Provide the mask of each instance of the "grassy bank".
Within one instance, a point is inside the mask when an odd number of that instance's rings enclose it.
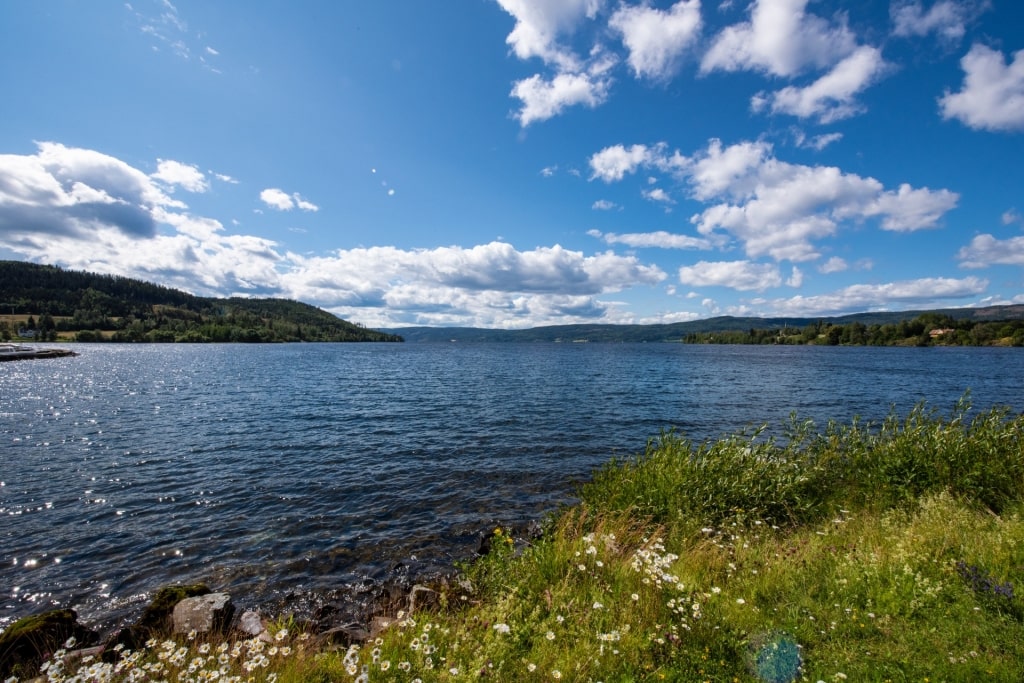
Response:
[[[580,491],[581,503],[554,516],[541,540],[526,546],[495,528],[491,554],[465,568],[465,581],[443,596],[441,607],[411,615],[397,612],[395,624],[373,642],[332,653],[281,622],[275,643],[155,643],[123,665],[115,680],[217,680],[294,681],[461,680],[526,681],[1024,681],[1024,602],[1018,592],[1024,575],[1024,418],[998,410],[974,415],[963,404],[950,415],[938,415],[922,407],[878,425],[813,425],[794,421],[782,439],[753,433],[696,445],[670,433],[651,443],[639,458],[608,464]],[[71,671],[51,677],[70,681]]]

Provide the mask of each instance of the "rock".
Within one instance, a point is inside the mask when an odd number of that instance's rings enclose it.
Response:
[[[107,643],[107,648],[104,654],[106,659],[108,655],[112,658],[114,651],[113,646],[120,645],[126,649],[136,651],[140,650],[149,638],[160,638],[170,634],[172,627],[172,613],[177,603],[184,599],[209,594],[211,590],[203,584],[165,586],[157,591],[137,622],[115,634]]]
[[[202,596],[186,598],[175,605],[172,616],[174,634],[184,634],[194,631],[198,633],[223,632],[231,621],[235,608],[228,593],[210,593]]]
[[[252,636],[259,636],[266,630],[262,619],[258,613],[252,610],[248,610],[242,614],[238,621],[236,628],[245,633]]]
[[[21,618],[14,622],[0,635],[0,679],[5,679],[9,677],[28,678],[36,674],[41,664],[56,651],[65,647],[66,642],[73,637],[78,645],[90,645],[96,642],[98,635],[77,622],[77,615],[74,610],[64,609]]]

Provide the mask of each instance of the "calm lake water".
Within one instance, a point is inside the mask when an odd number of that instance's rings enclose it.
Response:
[[[80,357],[0,364],[0,628],[20,616],[56,606],[75,608],[82,619],[106,629],[141,609],[151,590],[168,583],[200,580],[231,593],[242,606],[265,604],[283,596],[312,595],[386,577],[400,566],[426,572],[472,554],[480,533],[498,523],[521,525],[570,500],[575,486],[611,457],[634,455],[662,431],[672,428],[697,441],[765,423],[778,428],[792,412],[819,422],[883,418],[893,406],[901,415],[923,400],[946,415],[968,389],[976,410],[1001,405],[1024,411],[1024,353],[1020,349],[779,347],[579,344],[311,344],[307,345],[84,345]]]

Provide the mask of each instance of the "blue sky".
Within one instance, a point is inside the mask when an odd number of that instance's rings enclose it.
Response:
[[[1024,4],[1014,0],[693,0],[645,2],[602,0],[315,1],[269,2],[16,0],[0,3],[0,86],[4,91],[0,137],[0,257],[140,278],[204,295],[278,296],[311,303],[373,328],[415,325],[515,328],[577,322],[660,323],[723,315],[824,316],[866,311],[1024,303]]]

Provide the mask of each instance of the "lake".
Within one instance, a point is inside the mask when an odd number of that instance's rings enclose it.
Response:
[[[0,364],[0,629],[18,617],[57,606],[76,608],[82,620],[106,629],[138,612],[152,590],[167,583],[201,581],[230,592],[242,606],[267,604],[385,579],[397,571],[431,572],[473,554],[481,534],[497,524],[521,526],[572,500],[574,487],[608,459],[641,453],[649,439],[670,428],[698,442],[764,424],[779,429],[792,413],[818,421],[882,420],[892,407],[902,415],[922,400],[946,416],[968,389],[975,410],[1000,405],[1024,411],[1024,352],[1018,349],[700,346],[669,344],[298,344],[290,345],[73,345],[80,357]]]

